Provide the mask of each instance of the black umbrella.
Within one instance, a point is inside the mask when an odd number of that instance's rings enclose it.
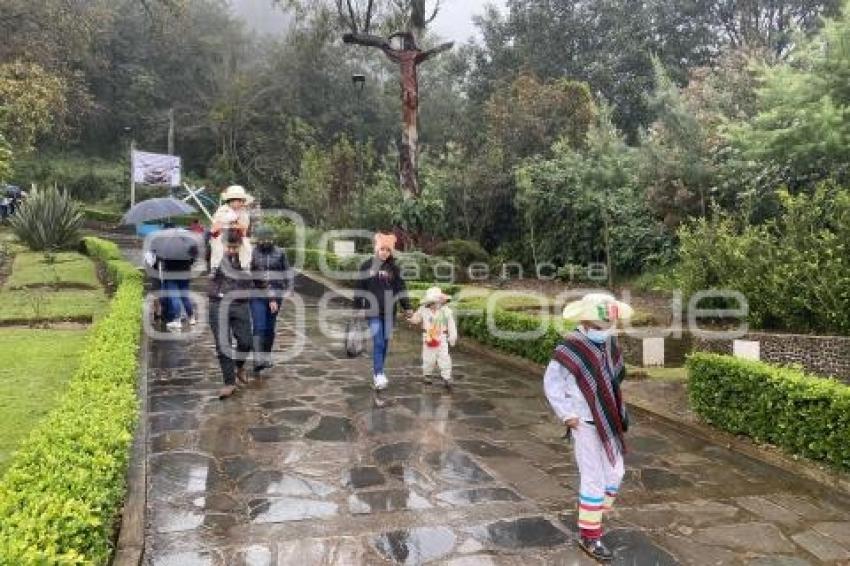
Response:
[[[196,259],[199,254],[199,250],[203,244],[201,236],[181,228],[161,230],[153,233],[148,236],[145,244],[145,249],[153,253],[159,258],[165,260],[189,260]]]
[[[148,221],[192,214],[197,212],[194,207],[180,200],[169,197],[163,198],[155,198],[143,201],[132,207],[122,218],[122,224],[138,224]]]

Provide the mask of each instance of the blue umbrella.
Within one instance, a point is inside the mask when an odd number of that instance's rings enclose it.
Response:
[[[122,224],[137,224],[149,221],[197,213],[197,211],[194,207],[180,200],[169,197],[163,198],[154,198],[140,202],[131,208],[122,218]]]

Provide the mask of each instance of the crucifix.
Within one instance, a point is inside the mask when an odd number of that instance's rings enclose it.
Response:
[[[402,107],[402,135],[400,153],[399,179],[405,198],[415,198],[419,196],[417,157],[418,157],[418,109],[419,105],[418,88],[418,66],[435,55],[451,49],[453,42],[445,43],[431,50],[423,51],[418,47],[414,34],[409,32],[398,32],[386,39],[372,34],[355,32],[344,34],[343,41],[348,44],[354,44],[381,49],[390,60],[399,65]],[[391,41],[400,39],[400,48],[394,48]]]

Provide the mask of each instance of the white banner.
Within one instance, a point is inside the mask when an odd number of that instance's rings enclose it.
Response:
[[[133,172],[133,178],[136,183],[150,185],[181,186],[181,157],[164,154],[157,154],[133,150],[132,154]]]

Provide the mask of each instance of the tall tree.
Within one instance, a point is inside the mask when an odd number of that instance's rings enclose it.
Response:
[[[769,191],[783,184],[793,191],[812,189],[819,181],[832,178],[843,184],[850,179],[850,152],[847,147],[850,136],[850,9],[850,2],[845,2],[844,13],[839,17],[827,20],[822,32],[798,45],[789,55],[786,63],[763,68],[762,87],[758,91],[757,112],[751,121],[731,125],[727,130],[728,139],[744,161],[755,164],[754,177],[768,177],[773,184]]]
[[[680,85],[686,82],[690,69],[712,65],[727,47],[767,48],[786,53],[796,30],[810,31],[818,27],[821,15],[833,13],[840,0],[777,0],[763,1],[709,0],[697,2],[690,0],[650,0],[639,2],[628,0],[508,0],[506,15],[491,9],[478,21],[485,42],[476,54],[473,95],[479,101],[485,100],[499,80],[530,69],[543,78],[570,77],[586,82],[613,106],[615,124],[635,143],[641,130],[655,119],[645,95],[653,90],[652,56],[659,58],[673,80]]]

